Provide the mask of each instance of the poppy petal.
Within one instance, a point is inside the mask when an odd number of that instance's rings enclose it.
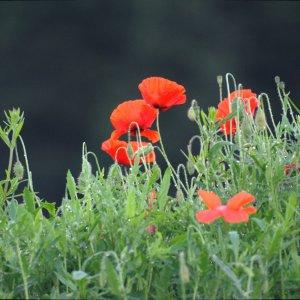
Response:
[[[230,199],[229,199],[226,206],[234,210],[237,210],[243,206],[254,201],[255,199],[256,198],[252,195],[244,191],[241,191]]]
[[[248,206],[250,207],[246,207],[242,210],[245,212],[249,215],[251,214],[255,214],[257,211],[257,209],[253,206]]]
[[[234,223],[247,222],[249,219],[248,213],[247,213],[243,210],[234,210],[228,207],[227,207],[223,210],[222,211],[222,215],[225,221],[229,223]]]
[[[117,140],[123,133],[123,132],[118,130],[114,130],[111,134],[111,139],[113,139]]]
[[[213,209],[208,209],[210,210],[204,210],[196,212],[196,214],[195,216],[197,221],[201,223],[205,223],[207,224],[211,223],[217,219],[217,218],[221,217],[221,213],[217,210]]]
[[[153,143],[155,143],[159,141],[160,137],[159,133],[158,132],[158,131],[147,129],[141,131],[141,136],[145,137],[151,141]]]
[[[214,192],[202,190],[200,189],[198,192],[198,194],[199,196],[206,205],[208,208],[213,209],[221,205],[221,200]]]

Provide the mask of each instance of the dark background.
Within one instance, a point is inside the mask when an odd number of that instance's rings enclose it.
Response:
[[[166,77],[182,84],[186,87],[189,102],[196,97],[202,109],[218,103],[218,89],[215,75],[232,72],[240,83],[256,92],[268,92],[278,117],[280,113],[273,78],[279,74],[292,92],[294,100],[299,103],[300,93],[299,81],[300,51],[299,31],[300,27],[300,2],[280,1],[234,1],[130,0],[85,1],[0,1],[0,111],[4,119],[3,110],[18,107],[25,111],[26,120],[23,135],[26,143],[35,185],[41,196],[50,201],[59,201],[64,193],[66,172],[69,168],[77,177],[80,166],[82,142],[87,142],[88,148],[96,153],[102,166],[108,167],[111,163],[110,157],[100,151],[100,143],[110,136],[109,115],[113,108],[123,100],[139,98],[138,83],[145,77],[156,75]],[[161,123],[163,138],[172,163],[177,164],[185,161],[179,149],[185,149],[189,138],[197,133],[195,125],[186,118],[187,105],[171,109],[162,115]],[[7,149],[0,145],[0,170],[3,176],[8,159]]]

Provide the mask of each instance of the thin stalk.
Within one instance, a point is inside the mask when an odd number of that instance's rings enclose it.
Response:
[[[26,300],[29,299],[28,286],[27,278],[25,272],[21,256],[21,253],[19,245],[19,241],[18,239],[16,240],[17,254],[19,263],[22,275],[23,282],[24,288],[25,298]]]
[[[12,167],[13,157],[13,151],[14,149],[11,145],[9,155],[9,162],[7,170],[7,176],[4,188],[5,196],[8,190],[8,186],[10,179]]]

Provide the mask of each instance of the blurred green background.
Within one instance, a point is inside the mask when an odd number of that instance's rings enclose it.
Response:
[[[101,165],[107,167],[111,164],[110,158],[99,150],[101,142],[110,136],[109,114],[120,101],[141,97],[136,85],[145,77],[157,75],[177,81],[186,87],[189,102],[195,98],[203,109],[218,103],[218,89],[215,75],[232,72],[240,83],[256,92],[268,92],[278,117],[280,113],[273,78],[278,74],[285,81],[295,101],[299,104],[300,92],[299,80],[300,52],[299,30],[300,26],[300,2],[286,1],[236,1],[128,0],[86,1],[0,1],[0,95],[1,111],[14,107],[21,107],[25,112],[26,120],[23,135],[26,142],[35,185],[41,196],[50,201],[59,201],[64,194],[65,176],[67,169],[78,175],[80,164],[81,146],[83,141],[87,142],[89,149],[97,153]],[[162,114],[161,124],[163,137],[171,161],[175,164],[185,161],[179,149],[185,149],[190,137],[197,133],[196,126],[186,118],[187,104]],[[0,168],[2,175],[7,162],[8,151],[0,145]]]

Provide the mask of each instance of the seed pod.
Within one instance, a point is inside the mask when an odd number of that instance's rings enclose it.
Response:
[[[184,200],[184,195],[181,189],[179,187],[176,192],[176,196],[174,197],[176,197],[176,201],[179,202],[185,201]]]
[[[264,111],[259,107],[256,113],[255,122],[256,125],[259,130],[264,130],[266,127],[266,119]]]
[[[20,161],[18,160],[17,160],[14,165],[13,168],[13,172],[15,176],[18,180],[22,180],[24,176],[24,168]]]
[[[274,79],[276,84],[279,84],[280,80],[280,77],[279,76],[275,76],[275,78]]]

